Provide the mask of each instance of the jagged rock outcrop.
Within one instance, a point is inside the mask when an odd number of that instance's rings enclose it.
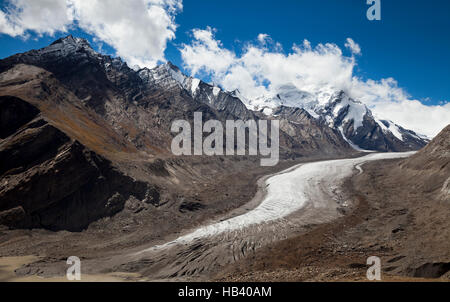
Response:
[[[240,99],[229,93],[225,92],[220,88],[216,86],[208,84],[196,78],[186,76],[174,65],[170,62],[160,65],[152,69],[145,68],[138,71],[139,74],[144,81],[151,86],[157,86],[163,89],[178,87],[182,87],[194,100],[208,105],[214,108],[223,115],[223,119],[239,119],[246,120],[255,118],[254,114],[242,103]]]

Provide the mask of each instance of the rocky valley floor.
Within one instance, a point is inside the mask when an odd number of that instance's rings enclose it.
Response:
[[[264,175],[277,172],[302,161],[283,161],[278,166],[270,168],[259,166],[258,161],[247,160],[224,162],[216,158],[197,158],[195,162],[189,162],[189,169],[185,171],[177,171],[178,175],[186,172],[186,183],[179,183],[177,187],[179,196],[172,196],[157,206],[147,205],[137,200],[127,201],[124,210],[114,216],[101,219],[89,225],[87,229],[80,232],[58,231],[51,231],[40,229],[20,229],[12,230],[5,226],[0,228],[0,257],[32,257],[25,260],[33,259],[34,263],[18,270],[19,275],[35,275],[48,277],[62,274],[66,266],[65,261],[69,256],[76,255],[82,260],[103,259],[119,254],[124,250],[132,249],[139,246],[163,243],[177,236],[182,230],[194,228],[224,215],[248,203],[257,191],[256,180]],[[134,168],[132,173],[137,177],[145,178],[145,173]],[[128,166],[122,166],[121,170],[128,170]],[[189,181],[194,177],[198,178],[196,182]],[[227,173],[224,166],[233,172]]]
[[[352,177],[346,179],[337,195],[354,205],[339,215],[314,221],[309,218],[309,223],[296,223],[295,219],[286,219],[287,223],[275,223],[223,235],[219,241],[207,239],[173,247],[163,251],[152,251],[139,255],[146,248],[175,239],[190,229],[241,214],[257,206],[261,196],[250,199],[257,190],[256,180],[265,174],[270,174],[291,166],[295,162],[285,162],[275,169],[257,169],[249,173],[242,172],[232,177],[227,177],[228,183],[218,179],[206,185],[203,191],[194,186],[191,193],[208,208],[190,209],[162,206],[155,211],[143,210],[138,213],[126,210],[110,218],[96,222],[83,232],[2,229],[0,235],[1,271],[2,278],[9,281],[63,280],[67,257],[75,255],[81,258],[87,280],[95,281],[144,280],[209,280],[232,281],[364,281],[367,268],[365,264],[368,256],[377,256],[382,259],[383,277],[387,281],[433,279],[448,280],[449,246],[449,204],[435,201],[424,204],[422,194],[409,190],[407,182],[399,186],[392,173],[399,164],[400,160],[386,160],[368,163],[356,168]],[[219,199],[232,196],[236,203],[227,203],[226,209],[214,205]],[[252,194],[244,185],[252,184]],[[172,216],[173,224],[163,223]],[[263,177],[259,182],[259,188],[265,181]],[[379,170],[380,162],[385,168]],[[324,183],[322,187],[333,187]]]

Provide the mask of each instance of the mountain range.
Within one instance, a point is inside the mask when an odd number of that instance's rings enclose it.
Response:
[[[138,71],[139,75],[146,81],[163,89],[175,85],[179,85],[189,93],[193,99],[209,105],[221,111],[229,111],[235,116],[245,120],[251,118],[250,110],[272,118],[278,118],[278,112],[284,107],[304,109],[310,116],[340,133],[344,140],[353,148],[358,151],[378,151],[382,152],[395,151],[417,150],[424,146],[429,140],[424,136],[417,134],[413,131],[405,129],[391,121],[375,117],[369,108],[360,102],[351,98],[343,91],[327,91],[318,93],[314,95],[298,89],[293,85],[285,85],[278,88],[275,96],[267,96],[252,100],[245,98],[237,89],[231,92],[223,91],[220,87],[206,83],[196,78],[187,76],[181,72],[179,68],[169,62],[150,70],[145,68]]]
[[[418,150],[427,144],[427,139],[390,121],[375,117],[365,105],[351,98],[343,91],[332,91],[318,95],[309,94],[289,85],[281,87],[276,95],[249,101],[237,91],[228,92],[219,87],[186,75],[170,62],[153,68],[131,69],[123,60],[95,52],[86,40],[68,36],[38,50],[33,50],[0,60],[0,108],[1,120],[0,155],[2,159],[0,170],[0,223],[13,227],[40,227],[52,229],[81,230],[99,218],[111,216],[127,208],[134,211],[173,202],[181,209],[196,209],[203,206],[196,199],[179,196],[201,178],[209,179],[220,173],[227,175],[230,171],[254,167],[254,162],[246,157],[226,158],[177,158],[171,154],[170,144],[174,135],[170,130],[171,123],[179,118],[192,122],[194,112],[203,112],[203,120],[214,119],[224,122],[229,119],[280,119],[280,155],[283,160],[306,158],[326,158],[352,156],[361,151],[401,151]]]

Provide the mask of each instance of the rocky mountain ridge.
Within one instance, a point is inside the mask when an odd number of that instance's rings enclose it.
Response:
[[[245,120],[253,117],[248,108],[274,118],[278,117],[273,113],[279,106],[286,107],[301,108],[307,111],[312,118],[323,120],[329,127],[339,131],[344,139],[357,151],[365,150],[386,152],[391,151],[397,152],[419,149],[426,145],[428,139],[402,127],[397,125],[391,121],[380,119],[374,116],[369,108],[360,102],[352,99],[343,91],[329,91],[325,90],[317,95],[313,95],[307,92],[298,89],[292,85],[283,85],[275,97],[264,98],[255,102],[244,97],[237,90],[230,92],[222,90],[220,87],[206,83],[196,78],[190,77],[182,73],[179,68],[169,62],[150,69],[144,68],[139,71],[140,76],[149,83],[163,87],[172,87],[178,85],[191,95],[193,99],[211,105],[219,110],[228,109],[233,115]]]
[[[40,67],[51,72],[57,79],[77,96],[87,108],[92,109],[109,123],[119,135],[123,136],[138,149],[154,155],[169,152],[171,138],[170,127],[172,121],[178,119],[192,120],[193,112],[202,111],[204,119],[216,119],[222,121],[229,119],[247,119],[269,118],[261,113],[249,110],[238,98],[216,87],[182,74],[179,69],[170,63],[164,64],[150,70],[145,68],[135,72],[118,58],[113,58],[96,53],[85,40],[69,36],[56,41],[46,48],[12,56],[0,61],[0,73],[17,64],[28,64]],[[351,152],[347,143],[336,130],[323,127],[320,123],[313,122],[322,129],[310,129],[307,140],[322,141],[331,136],[338,144],[332,148],[335,153]],[[303,144],[304,149],[281,146],[287,157],[293,154],[306,155],[315,149]],[[282,141],[304,141],[303,137],[282,137]],[[325,135],[311,135],[314,133],[328,133]],[[280,133],[280,137],[289,136],[285,133]]]

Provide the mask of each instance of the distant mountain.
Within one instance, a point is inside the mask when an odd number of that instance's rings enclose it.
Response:
[[[391,121],[380,119],[373,115],[370,109],[360,102],[351,99],[345,92],[341,91],[332,95],[327,103],[322,107],[315,109],[321,118],[326,120],[330,127],[337,128],[348,139],[359,148],[378,151],[399,151],[418,150],[427,144],[428,140],[420,136],[411,130],[407,130],[397,125]]]
[[[334,91],[326,88],[315,94],[302,91],[293,85],[284,85],[277,88],[275,95],[263,96],[254,100],[250,100],[242,98],[248,107],[256,110],[260,110],[268,115],[273,114],[273,110],[279,106],[284,106],[302,108],[315,118],[323,121],[332,128],[338,130],[354,149],[362,151],[365,150],[386,152],[389,151],[399,151],[418,150],[427,144],[428,139],[402,127],[388,120],[376,117],[367,106],[360,102],[351,98],[343,91]]]
[[[187,76],[180,71],[179,68],[174,65],[170,62],[160,65],[152,69],[145,68],[138,71],[139,76],[150,86],[157,86],[164,90],[175,86],[180,86],[195,100],[208,105],[216,109],[230,118],[239,118],[243,120],[254,119],[255,117],[253,113],[242,103],[240,99],[227,92],[224,92],[221,88],[206,83],[196,78]]]
[[[150,70],[146,68],[139,70],[139,76],[149,83],[164,88],[180,85],[190,94],[193,99],[212,106],[222,112],[229,112],[234,116],[246,120],[253,117],[248,108],[276,118],[273,114],[274,109],[280,106],[305,109],[314,119],[322,120],[330,127],[339,131],[344,139],[355,149],[359,151],[369,150],[374,151],[399,151],[418,150],[427,144],[427,139],[390,121],[376,118],[365,105],[348,97],[344,91],[335,92],[329,91],[320,92],[317,96],[298,90],[294,85],[283,85],[275,97],[253,101],[249,100],[242,96],[238,90],[230,92],[224,91],[220,88],[206,83],[198,79],[187,76],[181,72],[178,68],[169,62]]]
[[[219,88],[185,75],[175,66],[169,62],[152,69],[143,68],[137,71],[130,68],[118,58],[112,58],[95,52],[86,40],[70,36],[58,40],[45,48],[15,55],[0,61],[0,72],[5,71],[18,63],[34,65],[49,71],[81,100],[82,104],[93,110],[108,122],[118,134],[124,137],[138,149],[153,154],[168,153],[172,136],[170,129],[171,121],[178,119],[192,120],[194,111],[202,111],[204,120],[213,119],[224,121],[228,119],[250,119],[267,118],[259,113],[248,109],[238,97]],[[316,127],[302,131],[302,137],[291,136],[282,131],[280,135],[281,142],[286,142],[289,146],[281,145],[281,154],[289,157],[317,154],[317,146],[330,145],[319,152],[325,154],[344,154],[352,151],[337,130],[326,127],[320,122],[314,122],[307,125]]]

